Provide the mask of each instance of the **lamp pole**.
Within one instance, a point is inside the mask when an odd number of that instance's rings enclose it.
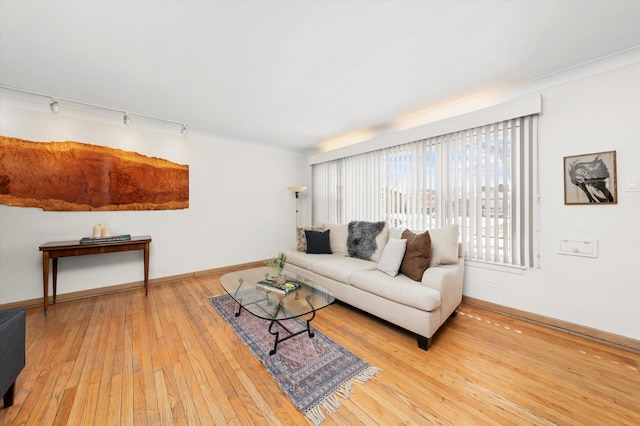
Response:
[[[299,217],[298,219],[299,211],[299,192],[295,192],[295,196],[296,200],[295,199],[296,207],[296,227],[298,227],[299,223]]]
[[[305,186],[292,186],[287,188],[295,194],[296,201],[296,228],[299,224],[298,220],[299,206],[298,207],[299,200],[299,194],[307,189],[307,187]]]

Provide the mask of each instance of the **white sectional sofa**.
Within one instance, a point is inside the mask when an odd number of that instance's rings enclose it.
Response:
[[[328,224],[321,227],[329,231],[331,254],[308,253],[299,249],[303,248],[299,238],[297,249],[283,251],[287,258],[286,270],[300,275],[318,283],[332,292],[337,299],[417,334],[418,347],[428,350],[433,335],[448,318],[454,316],[462,298],[464,263],[462,246],[458,242],[458,230],[456,226],[429,231],[431,242],[431,256],[428,267],[417,281],[400,272],[396,275],[388,270],[389,260],[394,250],[397,261],[398,251],[391,248],[407,244],[406,254],[401,254],[402,259],[409,254],[409,243],[398,241],[403,231],[385,228],[376,238],[377,247],[375,253],[367,260],[351,257],[347,245],[349,226]]]

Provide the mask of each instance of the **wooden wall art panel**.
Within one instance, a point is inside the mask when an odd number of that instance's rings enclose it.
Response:
[[[189,208],[189,167],[165,160],[118,149],[75,142],[34,142],[0,136],[0,203],[11,206],[38,207],[48,211],[134,210],[170,210]]]

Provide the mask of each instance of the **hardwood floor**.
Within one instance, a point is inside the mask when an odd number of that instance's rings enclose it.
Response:
[[[48,319],[39,307],[27,311],[27,364],[16,384],[15,406],[0,410],[0,424],[143,425],[199,424],[206,425],[286,425],[311,424],[289,401],[262,366],[210,306],[207,296],[224,293],[217,276],[207,276],[151,287],[147,298],[142,289],[82,299],[50,306]],[[345,305],[335,304],[319,312],[313,326],[383,371],[365,385],[354,384],[355,394],[325,421],[324,425],[387,424],[482,425],[488,424],[569,425],[640,425],[640,355],[464,304],[457,315],[438,332],[429,352],[419,350],[413,335]]]

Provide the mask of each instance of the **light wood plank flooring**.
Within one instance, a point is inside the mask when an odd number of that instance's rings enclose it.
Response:
[[[147,298],[141,289],[51,305],[46,320],[40,307],[27,312],[27,365],[17,380],[15,406],[0,410],[0,424],[143,425],[298,425],[311,423],[294,408],[266,371],[207,302],[207,296],[224,293],[215,275],[152,287]],[[323,423],[327,425],[387,425],[391,424],[478,425],[496,424],[515,425],[625,425],[640,424],[640,355],[464,304],[456,318],[450,319],[437,335],[429,352],[419,350],[413,335],[340,303],[320,311],[313,326],[383,371],[365,385],[354,385],[355,394]]]

